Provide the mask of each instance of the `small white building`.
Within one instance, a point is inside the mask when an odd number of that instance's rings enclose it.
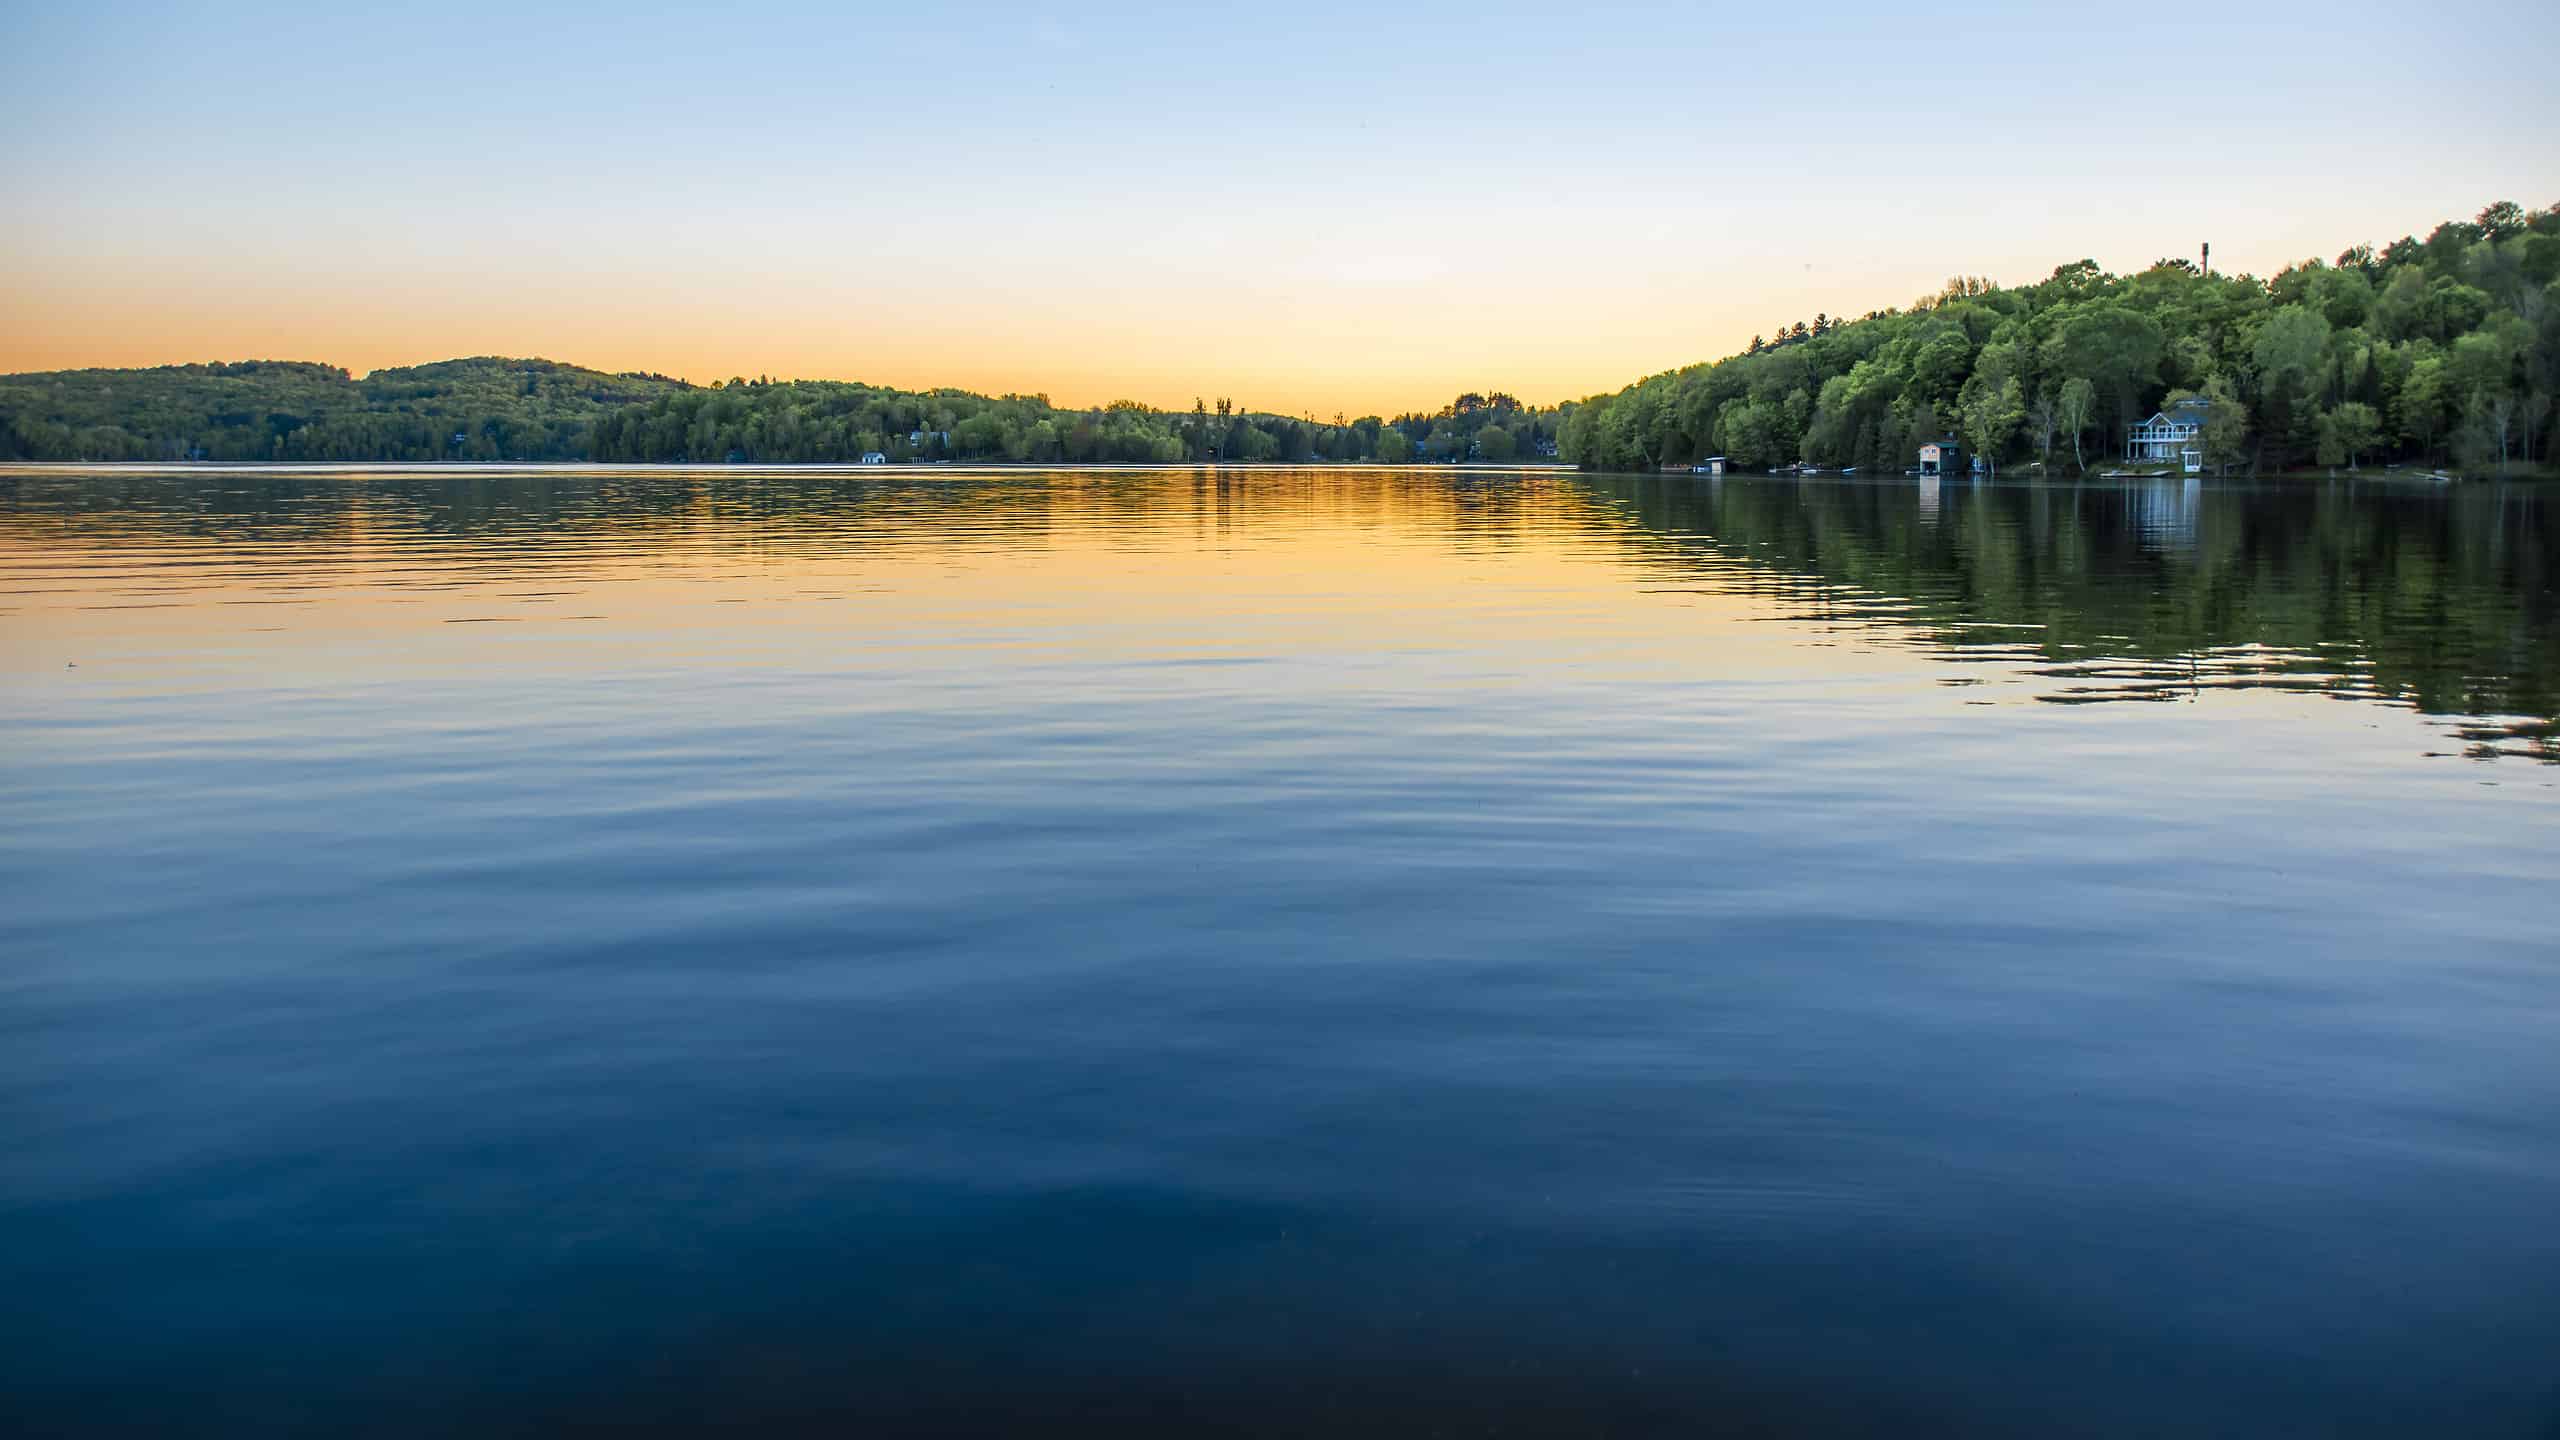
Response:
[[[2132,463],[2177,463],[2188,474],[2200,473],[2202,467],[2201,434],[2211,403],[2201,398],[2191,397],[2129,428],[2125,458]]]
[[[884,465],[888,463],[888,457],[883,451],[867,451],[861,456],[860,463],[864,465]]]

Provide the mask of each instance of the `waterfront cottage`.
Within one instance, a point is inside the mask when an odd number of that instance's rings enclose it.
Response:
[[[2185,473],[2200,473],[2202,466],[2201,433],[2211,403],[2200,397],[2189,397],[2129,428],[2126,453],[2129,463],[2179,463]]]
[[[1939,477],[1959,473],[1963,470],[1963,456],[1961,446],[1952,437],[1924,445],[1920,448],[1918,473],[1925,477]]]

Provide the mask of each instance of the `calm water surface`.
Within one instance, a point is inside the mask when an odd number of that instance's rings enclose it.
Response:
[[[1838,483],[1361,471],[893,473],[728,470],[0,473],[0,1391],[23,1433],[426,1434],[749,1426],[862,1434],[1109,1426],[1148,1432],[2560,1435],[2560,514],[2531,489]]]

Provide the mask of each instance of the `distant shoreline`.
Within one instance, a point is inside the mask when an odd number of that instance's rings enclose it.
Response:
[[[1880,484],[1915,483],[1924,478],[1900,471],[1852,474],[1829,471],[1804,474],[1741,470],[1716,478],[1683,469],[1596,471],[1560,462],[1205,461],[1201,462],[1084,462],[942,461],[875,464],[840,461],[717,462],[556,460],[382,461],[200,461],[0,461],[0,476],[243,474],[310,475],[613,474],[646,473],[718,475],[837,474],[852,477],[976,476],[1033,473],[1171,473],[1343,471],[1389,474],[1460,473],[1475,475],[1634,475],[1707,483],[1719,478],[1752,483],[1789,480]],[[1992,475],[1956,475],[1937,480],[1943,486],[1982,484],[2061,486],[2134,483],[2271,484],[2362,482],[2441,488],[2560,483],[2560,471],[2546,469],[2503,475],[2455,475],[2444,479],[2409,467],[2336,470],[2315,467],[2222,475],[2134,474],[2052,474],[2023,469]]]
[[[0,461],[0,473],[257,473],[394,472],[427,474],[477,471],[540,472],[703,472],[707,473],[840,472],[862,475],[977,473],[1252,471],[1258,472],[1325,471],[1532,473],[1585,474],[1575,466],[1558,462],[1316,461],[922,461],[875,464],[852,461],[614,461],[608,460],[316,461],[169,460],[157,461]]]
[[[846,381],[739,379],[704,387],[649,373],[607,373],[539,358],[481,356],[371,372],[358,381],[345,368],[312,362],[243,361],[149,368],[0,374],[0,461],[323,463],[621,462],[1094,464],[1512,462],[1561,459],[1562,408],[1527,405],[1502,390],[1464,391],[1436,411],[1321,419],[1258,411],[1229,397],[1197,397],[1187,411],[1127,401],[1060,409],[1043,394],[990,396],[954,389],[910,391]]]

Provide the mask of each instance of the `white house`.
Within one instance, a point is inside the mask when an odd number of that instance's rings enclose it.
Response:
[[[888,463],[888,458],[884,452],[874,450],[865,452],[861,457],[860,463],[864,465],[884,465]]]
[[[2210,402],[2198,397],[2190,397],[2129,428],[2126,455],[2130,463],[2179,463],[2185,473],[2200,473],[2202,466],[2201,433]]]

